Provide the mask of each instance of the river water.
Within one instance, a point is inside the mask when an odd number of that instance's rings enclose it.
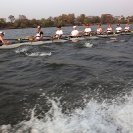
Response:
[[[29,46],[27,45],[17,48],[9,50],[0,50],[0,118],[0,133],[132,133],[133,131],[133,35],[122,35],[117,37],[117,41],[112,41],[108,38],[102,38],[95,40],[84,40],[76,42],[76,43],[68,41],[64,43],[58,43],[44,44],[37,46]],[[25,35],[33,35],[36,33],[36,29],[21,29],[5,30],[6,33],[5,38],[15,38],[22,37]],[[41,28],[45,35],[53,35],[57,28],[53,27],[51,28]],[[65,35],[68,35],[71,31],[73,27],[62,27]],[[76,28],[79,30],[84,30],[83,26]],[[96,26],[92,26],[92,30],[96,30]],[[106,29],[106,25],[102,27]],[[114,24],[113,27],[117,27]]]

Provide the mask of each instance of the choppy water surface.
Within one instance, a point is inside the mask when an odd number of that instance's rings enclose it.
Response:
[[[128,36],[125,35],[117,37],[117,41],[112,41],[108,38],[102,38],[95,40],[83,40],[75,43],[70,41],[63,43],[57,43],[45,44],[37,46],[22,46],[18,48],[10,50],[0,50],[0,118],[0,133],[132,133],[133,131],[133,52],[133,35]],[[6,30],[6,38],[16,38],[21,37],[27,34],[31,34],[34,35],[36,29],[19,29],[17,30]],[[52,35],[56,30],[56,28],[44,28],[43,31],[46,35]],[[63,27],[64,34],[68,34],[72,30],[71,27]],[[84,29],[84,27],[77,27],[80,29]],[[96,28],[94,25],[92,29]]]

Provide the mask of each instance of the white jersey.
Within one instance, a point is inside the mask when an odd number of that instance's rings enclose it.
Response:
[[[59,37],[57,36],[63,35],[63,31],[61,30],[57,30],[56,33],[56,37]]]
[[[85,28],[84,33],[86,34],[84,35],[88,35],[91,31],[91,28]]]
[[[87,28],[83,31],[86,32],[91,32],[91,28]]]
[[[122,29],[121,27],[117,27],[116,30],[117,33],[120,33]]]
[[[129,27],[125,27],[125,31],[129,31]]]
[[[37,33],[36,35],[36,39],[40,39],[40,33]]]
[[[36,34],[36,39],[40,39],[41,35],[43,35],[43,32],[41,31]]]
[[[79,32],[78,30],[74,30],[71,32],[71,36],[76,36],[80,33]]]
[[[97,29],[97,34],[101,34],[101,29]]]
[[[112,32],[112,28],[107,28],[107,32],[109,33]]]

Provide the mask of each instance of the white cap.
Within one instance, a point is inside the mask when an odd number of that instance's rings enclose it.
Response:
[[[0,34],[6,35],[5,34],[5,32],[1,31],[0,30]]]
[[[41,29],[41,26],[37,26],[37,28]]]
[[[73,28],[76,28],[76,26],[73,26]]]

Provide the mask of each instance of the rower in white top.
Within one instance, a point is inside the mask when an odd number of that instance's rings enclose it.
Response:
[[[98,24],[98,27],[96,31],[97,35],[101,35],[102,33],[102,31],[101,24]]]
[[[107,34],[113,34],[113,30],[111,24],[108,24],[108,26],[105,32]]]
[[[37,26],[37,33],[34,37],[34,40],[37,41],[41,40],[43,37],[43,32],[41,30],[41,26]]]
[[[61,26],[58,26],[57,29],[56,33],[52,36],[52,39],[60,39],[62,37],[63,33],[62,28],[61,30]]]
[[[72,37],[78,37],[79,36],[79,32],[76,28],[76,26],[73,26],[73,30],[70,35]]]
[[[129,24],[126,24],[124,32],[130,32],[130,28]]]
[[[86,23],[86,27],[82,34],[82,35],[86,36],[90,36],[91,32],[91,28],[89,26],[91,25],[87,24]]]
[[[30,42],[33,42],[42,40],[43,36],[43,32],[41,30],[41,26],[37,26],[37,30],[36,28],[37,31],[36,35],[32,36],[27,36],[23,37],[29,39]],[[21,38],[20,39],[21,41]]]
[[[119,23],[118,25],[117,23],[116,34],[118,34],[122,32],[122,29]]]

